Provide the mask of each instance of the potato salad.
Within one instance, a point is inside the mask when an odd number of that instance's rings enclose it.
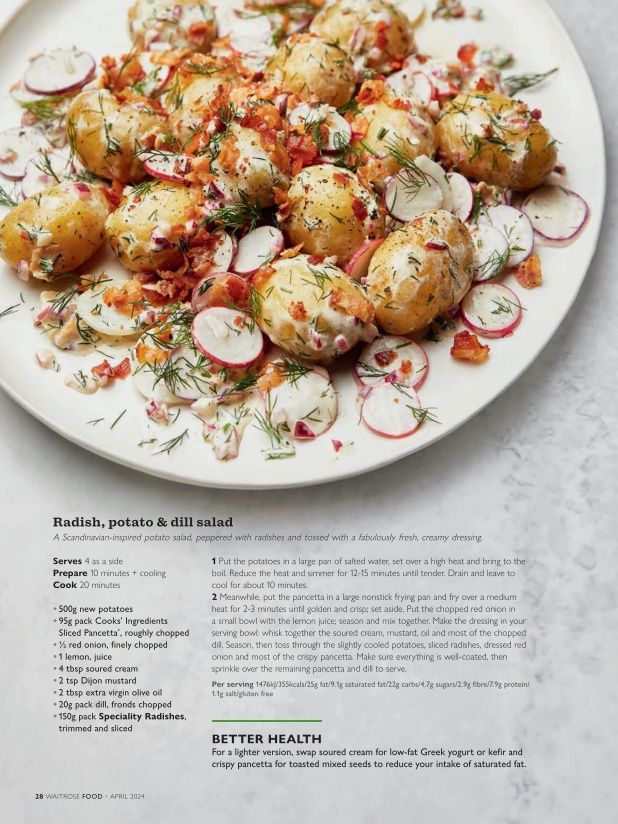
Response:
[[[542,111],[527,102],[529,88],[551,83],[557,67],[530,74],[502,44],[483,42],[482,14],[457,3],[458,15],[445,15],[448,3],[426,8],[420,0],[247,1],[137,0],[126,7],[127,46],[121,54],[91,54],[68,42],[31,56],[10,91],[21,112],[12,128],[0,133],[0,256],[17,288],[38,283],[33,322],[41,334],[41,348],[32,354],[41,369],[54,370],[78,403],[123,381],[129,381],[155,454],[169,454],[187,439],[181,422],[198,420],[201,436],[220,462],[238,457],[248,427],[260,430],[265,460],[290,459],[327,434],[342,413],[349,419],[350,443],[332,437],[333,455],[342,460],[360,426],[372,438],[408,438],[422,426],[440,426],[440,411],[431,405],[431,361],[442,348],[460,376],[492,367],[492,352],[514,334],[525,334],[526,293],[544,287],[541,245],[573,243],[586,224],[589,207],[568,185],[568,170],[559,163],[559,143]],[[466,33],[479,26],[478,42],[461,42],[445,57],[422,52],[423,30],[447,25],[453,38],[466,17]],[[358,390],[354,408],[343,409],[338,385],[352,377]]]

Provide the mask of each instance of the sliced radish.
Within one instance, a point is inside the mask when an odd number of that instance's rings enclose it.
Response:
[[[470,290],[461,303],[461,311],[464,322],[472,331],[485,337],[500,338],[511,334],[520,323],[523,313],[519,299],[513,291],[504,285],[495,283],[481,283]]]
[[[430,176],[437,182],[441,189],[443,196],[443,203],[441,208],[447,211],[452,212],[454,205],[448,178],[446,173],[440,164],[425,155],[421,155],[414,160],[416,166],[424,173]]]
[[[404,61],[404,69],[421,72],[427,75],[430,79],[434,88],[434,100],[441,100],[458,94],[458,85],[459,79],[456,73],[454,73],[449,64],[438,59],[425,59],[421,60],[417,56],[411,55]]]
[[[244,275],[251,275],[267,264],[283,251],[285,243],[283,233],[277,228],[270,226],[262,226],[251,231],[238,241],[238,249],[231,268],[237,273]]]
[[[216,271],[225,272],[229,270],[236,253],[237,245],[236,240],[226,232],[222,231],[216,233],[217,243],[213,253],[213,265]]]
[[[447,175],[447,178],[452,200],[452,206],[451,211],[459,220],[464,221],[468,220],[474,208],[474,192],[470,183],[463,175],[455,172]]]
[[[371,389],[363,403],[362,410],[362,420],[373,431],[387,438],[396,439],[407,437],[411,435],[419,428],[421,420],[421,403],[415,391],[408,387],[402,387],[383,381]]]
[[[225,307],[250,313],[252,291],[249,282],[236,274],[215,272],[211,275],[207,276],[194,288],[191,301],[193,311],[198,312],[211,307]]]
[[[559,185],[544,185],[530,194],[523,203],[522,210],[527,215],[536,231],[544,238],[554,241],[566,241],[571,240],[577,236],[584,226],[589,216],[589,207],[580,195]]]
[[[352,128],[342,115],[335,111],[327,116],[325,123],[328,129],[328,136],[326,144],[323,149],[327,152],[337,152],[350,143],[352,138]]]
[[[289,370],[289,378],[267,391],[265,403],[272,423],[278,427],[285,425],[296,440],[310,440],[323,434],[330,429],[336,419],[338,410],[338,398],[327,370],[293,362],[293,372],[289,362],[281,361],[274,364],[280,364],[283,375]]]
[[[377,338],[370,344],[363,349],[355,366],[356,375],[361,383],[368,386],[373,386],[383,382],[387,378],[402,386],[409,386],[416,390],[423,384],[427,376],[429,368],[429,361],[426,352],[420,345],[406,337],[388,335]]]
[[[61,182],[71,178],[75,170],[69,154],[57,151],[44,152],[28,161],[25,170],[25,174],[21,182],[22,195],[27,198]]]
[[[272,49],[274,32],[273,25],[270,15],[262,14],[239,14],[232,4],[221,4],[217,11],[218,34],[220,38],[229,37],[230,47],[236,52],[245,56],[262,54]]]
[[[208,301],[206,294],[210,288],[214,283],[216,279],[221,279],[228,276],[228,272],[216,272],[203,278],[193,289],[191,300],[191,305],[192,311],[196,314],[211,305]]]
[[[243,312],[223,307],[211,307],[200,312],[194,319],[192,326],[192,335],[196,346],[205,356],[221,366],[233,368],[247,367],[257,362],[263,354],[264,343],[262,333],[250,316]]]
[[[45,150],[51,151],[52,147],[43,133],[38,129],[29,127],[13,128],[0,133],[0,174],[8,179],[19,180],[25,176],[27,164],[38,153]]]
[[[428,75],[423,72],[417,71],[413,71],[405,68],[393,74],[387,79],[386,84],[394,94],[414,98],[425,107],[429,106],[434,95],[434,87],[432,82]]]
[[[354,253],[346,269],[346,273],[353,279],[359,282],[368,275],[369,267],[374,254],[384,241],[384,239],[368,240]]]
[[[24,83],[27,89],[35,94],[48,95],[62,94],[80,88],[94,78],[96,71],[96,63],[91,54],[75,49],[57,49],[39,55],[32,60],[24,76]]]
[[[529,257],[534,247],[534,232],[531,221],[525,213],[508,205],[497,205],[482,210],[479,216],[479,223],[489,224],[500,230],[506,237],[509,243],[510,252],[507,264],[509,268],[518,265]]]
[[[194,402],[201,398],[215,396],[217,391],[217,383],[213,372],[219,371],[200,353],[190,346],[184,345],[176,348],[170,357],[174,368],[169,368],[169,376],[167,380],[168,387],[176,397],[184,401]]]
[[[442,208],[443,202],[442,190],[434,178],[424,172],[411,168],[406,168],[390,179],[386,186],[384,197],[385,206],[391,216],[403,222],[412,220],[428,211]]]
[[[349,144],[352,138],[352,130],[350,124],[331,106],[324,104],[313,106],[309,104],[300,104],[289,113],[289,122],[291,126],[303,125],[310,127],[321,123],[328,129],[328,137],[322,148],[324,152],[335,152]]]
[[[25,87],[22,81],[19,81],[10,88],[10,93],[13,98],[20,106],[37,101],[42,99],[41,95],[34,94]]]
[[[164,65],[155,61],[155,55],[150,52],[144,52],[139,55],[138,60],[146,76],[134,86],[139,92],[145,96],[150,97],[164,89],[170,78],[172,70],[170,66]]]
[[[112,305],[107,305],[103,300],[103,296],[107,289],[114,287],[121,288],[125,285],[125,281],[117,281],[107,278],[102,278],[89,289],[80,295],[77,301],[77,313],[89,327],[102,334],[117,337],[124,337],[134,335],[140,330],[141,325],[140,318],[144,307],[135,307],[133,313],[126,314],[119,311]]]
[[[170,182],[184,183],[186,175],[191,169],[191,156],[162,151],[158,151],[151,154],[145,154],[143,158],[143,163],[145,171],[153,177]]]
[[[215,390],[209,363],[191,346],[180,345],[171,350],[164,350],[164,355],[158,364],[140,363],[136,356],[137,348],[131,351],[132,376],[135,387],[147,399],[170,406],[194,401],[200,398],[214,394]],[[157,348],[153,336],[147,336],[139,341],[151,349]]]
[[[164,367],[168,359],[172,357],[173,353],[168,351],[162,358],[161,363],[154,365],[147,363],[140,363],[136,354],[139,348],[135,347],[130,354],[132,366],[132,377],[135,387],[146,399],[169,405],[179,404],[180,400],[166,384],[165,377],[166,371]],[[152,340],[148,337],[143,339],[137,344],[142,343],[151,348],[155,348]]]
[[[469,228],[474,247],[474,280],[479,283],[493,279],[503,271],[509,259],[510,253],[509,243],[505,235],[499,230],[488,224],[478,224]]]

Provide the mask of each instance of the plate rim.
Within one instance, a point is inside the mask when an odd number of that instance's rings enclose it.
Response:
[[[222,482],[185,477],[174,471],[158,466],[150,468],[144,464],[129,458],[111,454],[77,433],[55,422],[21,395],[0,374],[0,388],[19,406],[34,418],[56,434],[73,444],[112,463],[161,480],[199,488],[252,492],[308,488],[345,481],[380,470],[409,458],[453,434],[490,406],[520,380],[542,354],[571,312],[580,294],[597,251],[600,237],[605,223],[608,185],[607,174],[607,148],[605,128],[598,97],[588,69],[569,31],[557,12],[548,0],[536,0],[538,11],[547,15],[553,22],[571,52],[573,61],[577,64],[587,85],[590,101],[593,107],[601,145],[601,155],[598,159],[601,187],[599,200],[600,208],[594,229],[589,255],[583,267],[584,273],[569,303],[554,323],[548,325],[548,330],[541,344],[508,381],[492,392],[490,397],[472,412],[445,431],[439,432],[421,445],[374,462],[369,466],[344,470],[329,466],[330,476],[292,482],[259,484],[227,481]],[[0,13],[0,35],[4,32],[32,0],[20,0],[7,16]]]

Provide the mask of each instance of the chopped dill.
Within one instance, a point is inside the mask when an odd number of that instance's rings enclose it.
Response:
[[[113,422],[110,426],[110,431],[114,429],[115,427],[127,412],[127,409],[124,409],[120,414]]]
[[[0,206],[8,207],[12,208],[18,205],[17,192],[15,188],[14,188],[12,193],[5,189],[4,187],[0,186]]]
[[[189,436],[189,430],[185,429],[181,434],[161,444],[161,448],[154,453],[156,455],[165,454],[169,455],[173,451],[182,445]]]
[[[250,202],[246,194],[244,192],[240,194],[241,199],[240,203],[221,207],[211,215],[205,218],[206,224],[215,224],[223,228],[233,231],[237,231],[247,226],[250,230],[254,229],[262,219],[262,211],[258,204]]]
[[[554,74],[559,70],[557,67],[544,73],[520,75],[516,76],[514,75],[504,78],[504,83],[506,92],[509,96],[513,96],[521,91],[535,87]]]
[[[0,319],[7,317],[17,312],[20,308],[20,304],[16,304],[6,308],[0,312]]]

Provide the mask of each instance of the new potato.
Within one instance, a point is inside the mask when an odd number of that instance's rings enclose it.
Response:
[[[463,174],[478,181],[522,191],[533,189],[542,184],[556,165],[557,159],[556,143],[547,130],[525,104],[495,92],[476,92],[458,96],[447,107],[437,125],[437,134],[440,153]]]
[[[346,352],[367,335],[373,320],[373,308],[362,288],[334,264],[313,262],[305,254],[288,259],[280,259],[256,274],[253,283],[258,295],[257,322],[263,332],[286,353],[315,362],[327,363]]]
[[[384,189],[384,181],[387,176],[394,175],[402,169],[405,161],[412,161],[421,155],[434,156],[437,144],[434,125],[425,108],[415,101],[410,101],[408,110],[395,105],[397,98],[388,92],[378,100],[362,108],[361,115],[367,122],[367,129],[363,138],[355,143],[356,148],[363,148],[363,144],[370,147],[375,154],[369,155],[368,162],[370,170],[375,166],[379,169],[379,174],[372,174],[376,188],[380,191]]]
[[[165,131],[165,120],[144,105],[133,103],[120,103],[112,93],[104,89],[86,90],[75,97],[67,116],[72,144],[84,165],[90,172],[105,179],[115,179],[125,183],[142,181],[146,176],[142,161],[136,152],[157,135]]]
[[[469,289],[472,281],[473,243],[467,227],[453,215],[442,210],[427,213],[392,233],[376,251],[370,265],[367,282],[369,293],[374,303],[377,322],[387,333],[404,335],[423,329],[438,316],[447,312],[458,304]]]
[[[130,34],[138,46],[148,47],[154,43],[164,43],[173,49],[188,49],[206,53],[215,38],[217,27],[214,10],[206,0],[137,0],[129,9],[128,16]]]
[[[165,103],[169,116],[169,125],[171,133],[183,144],[192,137],[205,118],[214,115],[212,104],[218,97],[221,91],[231,91],[233,81],[237,78],[237,73],[230,67],[206,57],[196,55],[195,60],[181,67],[165,98]]]
[[[63,183],[28,198],[10,211],[0,224],[0,255],[9,266],[17,269],[23,260],[35,278],[50,281],[54,275],[72,272],[83,264],[100,248],[105,238],[104,225],[109,212],[108,202],[100,188],[80,183]]]
[[[172,234],[172,226],[185,225],[199,216],[199,207],[203,204],[204,196],[201,188],[159,181],[139,186],[126,196],[118,209],[108,217],[105,228],[109,244],[127,270],[137,272],[145,270],[172,269],[181,265],[183,260],[182,246],[190,232],[180,236]],[[168,241],[159,244],[158,237]]]
[[[366,240],[382,237],[385,231],[384,219],[374,195],[362,185],[356,175],[344,169],[327,164],[307,167],[293,178],[288,192],[291,208],[289,216],[282,225],[290,246],[302,244],[304,253],[325,257],[336,256],[340,265],[346,265],[354,253]]]
[[[240,202],[243,197],[262,207],[268,207],[275,203],[273,188],[287,189],[289,185],[288,164],[288,157],[280,135],[275,138],[273,143],[266,143],[256,130],[234,123],[229,127],[227,135],[220,143],[220,150],[212,163],[212,171],[217,177],[217,181],[232,201]]]
[[[408,17],[393,4],[380,0],[335,0],[337,1],[319,11],[309,29],[327,41],[337,43],[353,57],[362,56],[366,65],[373,68],[384,70],[390,69],[390,60],[394,58],[404,58],[414,50],[414,36],[412,24]]]
[[[289,93],[294,93],[307,102],[317,101],[338,107],[349,101],[353,94],[355,86],[355,72],[354,67],[347,53],[336,44],[328,42],[314,35],[308,34],[294,35],[282,44],[268,63],[265,70],[266,77]]]

